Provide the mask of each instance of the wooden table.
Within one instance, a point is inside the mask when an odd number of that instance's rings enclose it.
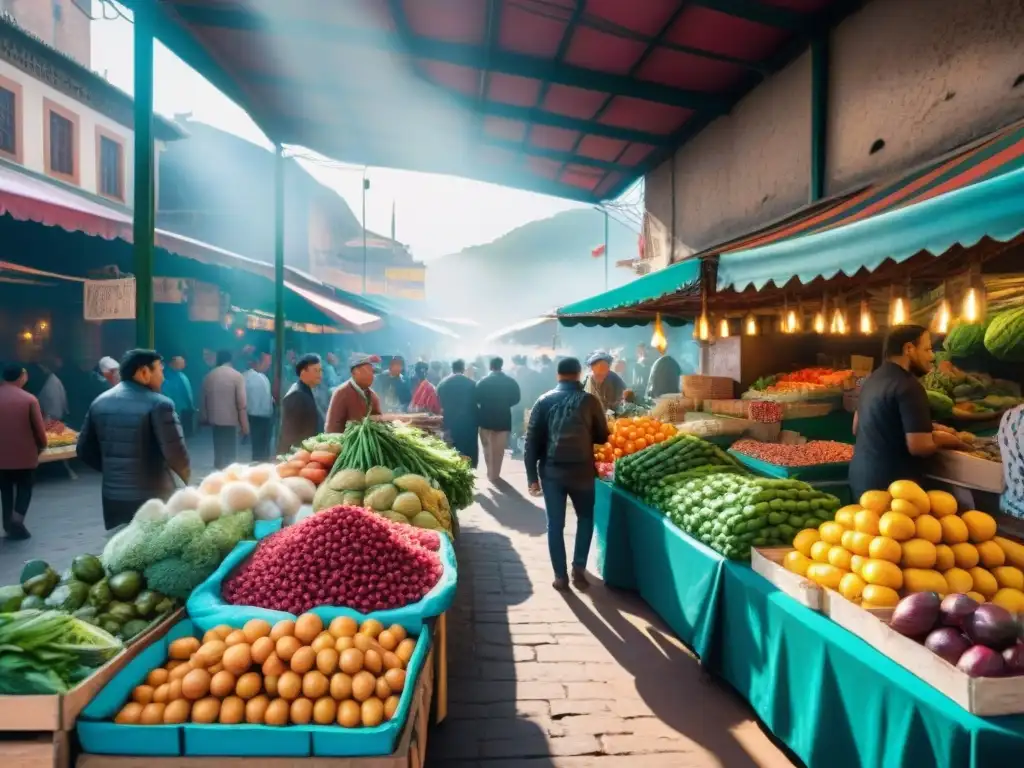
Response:
[[[77,456],[77,445],[73,444],[71,445],[45,449],[39,456],[39,463],[42,464],[60,462],[72,480],[77,480],[77,475],[68,463]]]

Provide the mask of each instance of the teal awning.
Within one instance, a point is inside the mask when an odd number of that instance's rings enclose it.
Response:
[[[626,327],[649,324],[661,312],[663,322],[676,326],[684,324],[699,311],[699,297],[701,273],[701,262],[697,259],[689,259],[652,273],[619,287],[558,309],[556,315],[561,324],[570,327],[578,324]]]
[[[805,284],[819,277],[828,279],[840,274],[852,276],[862,269],[872,271],[888,260],[900,263],[921,252],[939,256],[958,244],[967,249],[987,237],[998,242],[1007,242],[1024,232],[1024,167],[964,187],[848,224],[747,249],[722,254],[718,259],[717,290],[742,291],[751,286],[759,290],[770,282],[780,287],[794,278]]]

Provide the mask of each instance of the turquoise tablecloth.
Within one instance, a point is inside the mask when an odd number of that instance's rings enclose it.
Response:
[[[831,620],[796,603],[744,564],[727,561],[681,532],[653,510],[625,492],[603,486],[598,493],[597,538],[616,564],[632,563],[636,586],[646,601],[701,658],[707,668],[727,681],[747,700],[771,731],[811,768],[932,768],[980,768],[1015,763],[1024,753],[1024,717],[980,718],[971,714]],[[607,536],[607,522],[621,532],[625,515],[629,538]]]

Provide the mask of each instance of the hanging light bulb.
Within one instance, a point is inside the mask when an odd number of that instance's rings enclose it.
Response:
[[[874,333],[875,329],[874,319],[870,309],[867,299],[862,299],[860,303],[859,320],[859,332],[865,335],[870,335]]]
[[[758,326],[756,317],[751,313],[746,316],[744,320],[744,334],[748,336],[756,336],[758,333]]]
[[[909,322],[909,307],[908,302],[905,296],[893,289],[889,313],[889,323],[890,327],[904,325]]]
[[[840,335],[845,335],[848,331],[848,323],[845,313],[841,308],[837,307],[833,312],[830,324],[830,333]]]
[[[932,330],[938,334],[945,334],[949,331],[952,320],[952,313],[949,301],[944,297],[940,302],[932,323]]]
[[[718,334],[719,338],[728,338],[730,334],[729,324],[728,319],[722,318],[719,324],[719,330]]]
[[[784,320],[784,332],[791,334],[801,331],[801,322],[799,313],[795,310],[789,308],[786,312]]]
[[[659,353],[663,354],[667,348],[667,339],[663,331],[660,313],[657,313],[656,317],[653,334],[650,342],[652,347],[658,350]]]
[[[710,338],[710,328],[708,319],[706,313],[702,312],[697,321],[697,337],[699,341],[708,341]]]

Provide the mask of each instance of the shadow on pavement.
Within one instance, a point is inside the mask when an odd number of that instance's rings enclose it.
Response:
[[[503,526],[529,536],[542,536],[546,534],[546,518],[543,506],[539,506],[531,498],[524,496],[510,484],[500,479],[495,487],[489,490],[489,495],[481,490],[476,493],[474,500],[483,510]]]
[[[755,768],[759,765],[731,734],[731,729],[746,721],[749,717],[731,696],[699,695],[700,689],[714,687],[714,682],[702,672],[699,661],[680,646],[675,638],[659,627],[645,604],[626,593],[613,592],[596,580],[588,592],[594,611],[575,593],[564,593],[564,599],[577,618],[613,656],[619,665],[633,675],[637,691],[651,712],[666,725],[703,746],[716,756],[721,765],[730,768]],[[649,637],[623,615],[623,610],[642,618],[647,625]]]
[[[458,546],[459,580],[456,600],[448,614],[449,638],[449,717],[443,724],[432,732],[427,751],[426,768],[484,764],[488,761],[528,761],[531,768],[553,767],[547,733],[539,713],[548,711],[546,702],[517,701],[516,651],[508,616],[508,609],[525,601],[532,595],[532,586],[522,562],[507,536],[464,526]]]

